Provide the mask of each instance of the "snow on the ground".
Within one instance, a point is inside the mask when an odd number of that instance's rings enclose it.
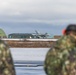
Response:
[[[14,61],[44,61],[46,54],[49,49],[50,48],[10,48]]]

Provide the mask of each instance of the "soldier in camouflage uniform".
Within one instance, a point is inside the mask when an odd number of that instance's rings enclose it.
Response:
[[[0,40],[0,75],[16,75],[15,72],[15,70],[12,57],[8,46],[4,41]]]
[[[59,39],[57,40],[55,45],[53,45],[55,46],[51,48],[47,53],[44,64],[44,69],[46,74],[49,75],[76,75],[76,25],[75,24],[71,24],[67,26],[66,30],[65,35],[64,35]]]

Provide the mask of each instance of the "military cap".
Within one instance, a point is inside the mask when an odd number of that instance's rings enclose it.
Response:
[[[68,31],[76,31],[76,24],[69,24],[66,29],[66,33]]]
[[[76,24],[69,24],[66,28],[64,34],[68,35],[70,32],[76,32]]]

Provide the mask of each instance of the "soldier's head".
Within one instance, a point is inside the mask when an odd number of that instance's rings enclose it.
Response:
[[[66,27],[65,31],[65,35],[72,35],[76,36],[76,24],[70,24]]]
[[[70,24],[66,27],[65,32],[65,34],[68,35],[71,33],[74,33],[72,34],[76,35],[76,24]]]

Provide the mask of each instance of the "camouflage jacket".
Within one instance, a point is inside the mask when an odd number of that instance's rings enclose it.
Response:
[[[53,48],[50,49],[47,53],[44,63],[44,69],[47,75],[76,75],[76,38],[75,40],[72,36],[66,35],[68,36],[63,36],[57,41],[56,42],[56,43]]]
[[[4,41],[0,40],[0,75],[16,75],[15,72],[15,70],[12,57],[8,46],[5,42],[4,44]]]

